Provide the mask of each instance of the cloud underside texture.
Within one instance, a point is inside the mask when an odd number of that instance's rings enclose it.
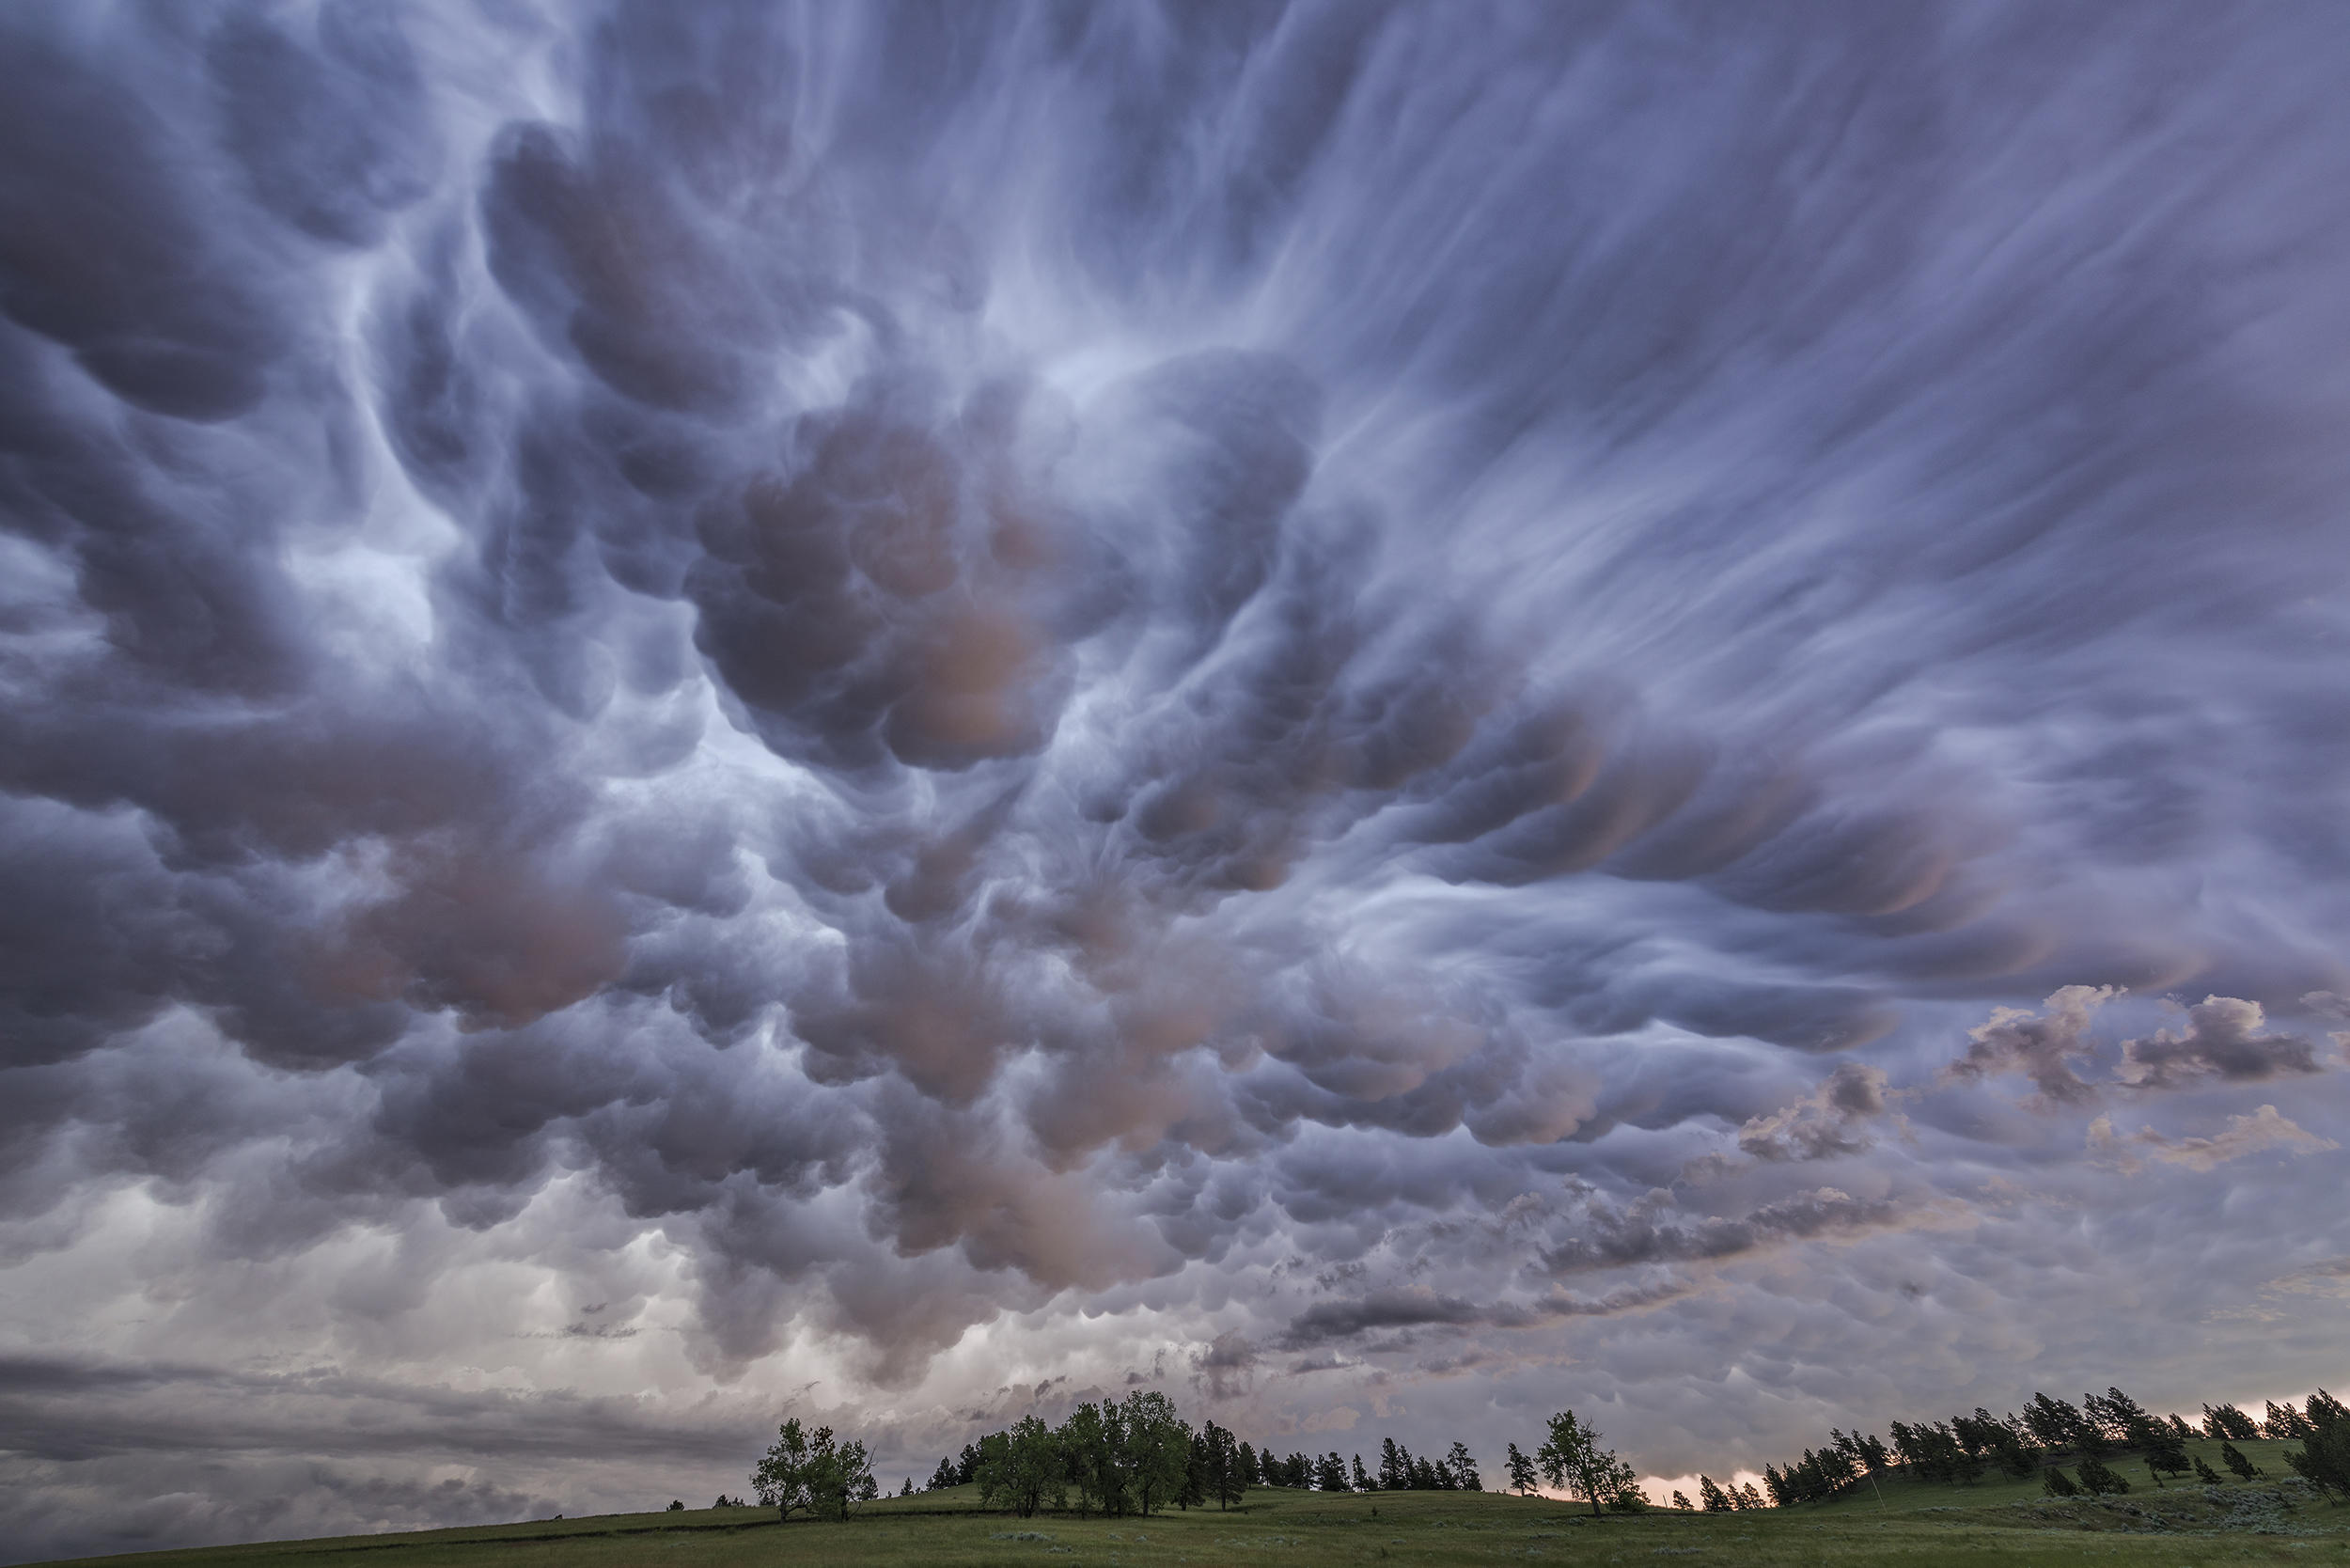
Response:
[[[686,1390],[824,1354],[828,1401],[902,1401],[909,1466],[998,1382],[1110,1376],[1084,1349],[1104,1322],[1161,1325],[1156,1375],[1279,1421],[1458,1422],[1585,1388],[1661,1466],[1694,1466],[1859,1400],[1940,1396],[2041,1353],[2085,1377],[2110,1269],[2149,1276],[2148,1325],[2224,1310],[2291,1352],[2250,1293],[2342,1251],[2337,1184],[2350,693],[2343,685],[2350,142],[2333,8],[2186,7],[2162,23],[2020,6],[1725,13],[1716,8],[1310,6],[391,8],[18,8],[0,28],[0,1213],[25,1308],[5,1409],[47,1541],[77,1543],[129,1469],[51,1385],[138,1364],[106,1398],[175,1409],[211,1376],[290,1341],[388,1380],[296,1390],[362,1401],[520,1352],[419,1304],[487,1258],[541,1271],[491,1320],[627,1357],[666,1334],[651,1381]],[[280,1513],[160,1513],[156,1539],[365,1520],[488,1517],[562,1495],[530,1480],[284,1479]],[[136,1188],[177,1251],[85,1269]],[[376,1289],[318,1263],[359,1235],[410,1250]],[[941,1371],[978,1326],[1015,1372]],[[341,1450],[291,1416],[277,1465]],[[1862,1376],[1823,1350],[1841,1335],[1888,1358]],[[517,1374],[546,1391],[595,1376],[568,1361]]]

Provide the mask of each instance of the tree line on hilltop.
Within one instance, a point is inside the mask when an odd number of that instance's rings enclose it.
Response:
[[[2201,1484],[2218,1484],[2222,1478],[2202,1456],[2186,1454],[2185,1443],[2197,1436],[2221,1442],[2221,1462],[2241,1481],[2264,1474],[2234,1444],[2260,1438],[2301,1441],[2302,1450],[2283,1455],[2292,1469],[2321,1490],[2350,1497],[2350,1411],[2322,1388],[2301,1409],[2269,1401],[2264,1423],[2231,1403],[2205,1404],[2200,1424],[2174,1414],[2157,1417],[2116,1387],[2102,1394],[2086,1394],[2079,1406],[2037,1391],[2021,1411],[1997,1417],[1982,1408],[1940,1421],[1889,1424],[1890,1441],[1832,1428],[1829,1442],[1784,1466],[1765,1466],[1764,1482],[1774,1506],[1825,1501],[1898,1466],[1912,1479],[1969,1485],[1992,1470],[2021,1480],[2041,1472],[2045,1492],[2059,1497],[2128,1492],[2130,1483],[2107,1461],[2135,1453],[2159,1488],[2164,1477],[2194,1474]],[[2060,1462],[2070,1459],[2078,1476],[2068,1475]]]
[[[2301,1408],[2269,1402],[2264,1423],[2231,1404],[2204,1405],[2201,1423],[2153,1413],[2115,1387],[2075,1404],[2036,1392],[2021,1411],[1996,1418],[1983,1408],[1938,1421],[1888,1424],[1891,1440],[1834,1429],[1827,1443],[1789,1464],[1765,1466],[1762,1487],[1699,1477],[1699,1503],[1674,1491],[1673,1508],[1719,1512],[1822,1502],[1897,1470],[1912,1479],[1967,1485],[1994,1470],[2020,1480],[2039,1471],[2051,1496],[2126,1492],[2130,1485],[2107,1461],[2137,1454],[2158,1487],[2165,1474],[2218,1483],[2221,1475],[2184,1445],[2196,1436],[2220,1441],[2222,1463],[2243,1481],[2264,1474],[2234,1444],[2261,1438],[2301,1442],[2283,1460],[2321,1491],[2350,1497],[2350,1410],[2321,1388]],[[1079,1405],[1057,1427],[1033,1414],[941,1460],[925,1491],[977,1484],[980,1505],[1029,1516],[1045,1510],[1120,1517],[1175,1507],[1234,1507],[1256,1486],[1355,1493],[1487,1490],[1477,1459],[1457,1440],[1441,1458],[1416,1454],[1391,1438],[1381,1440],[1375,1468],[1334,1450],[1317,1456],[1255,1447],[1212,1420],[1194,1430],[1165,1393],[1151,1390]],[[759,1501],[788,1519],[796,1512],[838,1519],[879,1494],[865,1444],[789,1419],[751,1477]],[[1524,1497],[1544,1484],[1589,1505],[1594,1514],[1650,1508],[1632,1466],[1601,1444],[1599,1432],[1569,1410],[1550,1417],[1546,1435],[1531,1455],[1508,1443],[1505,1487]]]
[[[1194,1431],[1166,1394],[1148,1390],[1078,1406],[1057,1427],[1033,1415],[965,1445],[959,1455],[942,1458],[925,1491],[977,1484],[982,1507],[1001,1507],[1026,1518],[1044,1509],[1109,1516],[1146,1514],[1167,1506],[1232,1508],[1255,1486],[1330,1492],[1485,1491],[1478,1460],[1457,1440],[1441,1458],[1416,1454],[1391,1438],[1382,1439],[1374,1471],[1359,1453],[1278,1454],[1269,1444],[1261,1450],[1211,1420]],[[844,1519],[855,1503],[878,1497],[865,1445],[788,1419],[750,1479],[759,1500],[788,1519],[796,1512]],[[1632,1466],[1600,1445],[1600,1434],[1570,1411],[1551,1417],[1546,1438],[1530,1456],[1509,1444],[1508,1486],[1525,1496],[1544,1482],[1590,1504],[1593,1510],[1635,1511],[1647,1506]],[[914,1491],[910,1476],[901,1496]]]

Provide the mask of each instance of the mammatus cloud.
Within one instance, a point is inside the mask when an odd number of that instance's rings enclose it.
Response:
[[[2149,1089],[2171,1088],[2207,1075],[2232,1081],[2260,1081],[2288,1074],[2308,1074],[2320,1071],[2317,1048],[2307,1039],[2287,1033],[2264,1033],[2264,1009],[2256,1001],[2214,996],[2183,1010],[2188,1024],[2181,1030],[2161,1029],[2150,1036],[2124,1042],[2120,1074],[2123,1082]]]
[[[2093,1156],[2129,1174],[2140,1170],[2147,1159],[2206,1172],[2224,1163],[2256,1153],[2280,1151],[2300,1156],[2339,1148],[2339,1143],[2308,1132],[2280,1113],[2273,1105],[2262,1105],[2253,1114],[2231,1116],[2219,1133],[2207,1137],[2167,1137],[2147,1126],[2126,1134],[2117,1131],[2108,1116],[2100,1116],[2089,1125],[2088,1145]]]
[[[1813,1091],[1780,1111],[1750,1119],[1738,1130],[1737,1146],[1742,1153],[1763,1161],[1823,1160],[1865,1152],[1875,1141],[1872,1124],[1890,1115],[1898,1121],[1898,1113],[1890,1112],[1885,1071],[1863,1062],[1841,1062]],[[1972,1036],[1981,1046],[1982,1029]]]
[[[712,1455],[792,1400],[867,1429],[886,1463],[923,1474],[975,1426],[1139,1380],[1179,1385],[1246,1435],[1380,1422],[1415,1445],[1514,1440],[1551,1405],[1608,1403],[1611,1435],[1665,1473],[1728,1466],[1911,1400],[1962,1408],[2112,1377],[2125,1284],[2149,1323],[2217,1313],[2279,1232],[2321,1246],[2335,1152],[2232,1165],[2259,1219],[2219,1214],[2203,1169],[2114,1131],[2145,1170],[2124,1183],[2082,1148],[2092,1103],[2162,1104],[2162,1126],[2229,1127],[2290,1080],[2294,1125],[2339,1142],[2346,1107],[2320,1034],[2350,990],[2340,812],[2350,725],[2332,668],[2344,629],[2350,142],[2332,9],[2207,6],[2174,26],[1996,4],[1732,25],[1706,7],[1510,13],[1324,5],[819,10],[610,0],[89,8],[59,0],[0,17],[0,1267],[19,1363],[132,1374],[104,1443],[45,1395],[13,1407],[4,1535],[29,1555],[618,1504],[619,1470],[431,1446],[490,1402],[644,1397],[654,1439]],[[2292,1329],[2177,1352],[2182,1400],[2310,1385]],[[320,1369],[305,1411],[417,1395],[414,1445],[377,1452],[262,1391]],[[279,1436],[161,1419],[208,1377]]]
[[[2062,987],[2047,997],[2041,1011],[2010,1007],[1996,1008],[1988,1021],[1967,1031],[1968,1050],[1943,1071],[1944,1082],[1967,1084],[2003,1072],[2020,1073],[2032,1080],[2042,1103],[2050,1106],[2087,1104],[2095,1098],[2097,1090],[2076,1071],[2092,1054],[2087,1033],[2098,1011],[2117,996],[2116,987],[2075,984]]]

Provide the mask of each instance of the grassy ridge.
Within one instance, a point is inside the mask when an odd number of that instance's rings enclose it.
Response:
[[[1913,1568],[1985,1563],[2151,1568],[2274,1562],[2350,1564],[2350,1512],[2282,1487],[2284,1443],[2240,1443],[2269,1478],[2214,1489],[2176,1482],[2158,1491],[2138,1460],[2117,1465],[2134,1488],[2125,1498],[2059,1503],[2042,1497],[2038,1482],[1990,1479],[1967,1487],[1891,1478],[1816,1506],[1712,1515],[1662,1512],[1594,1521],[1577,1505],[1486,1494],[1334,1494],[1257,1489],[1242,1510],[1175,1511],[1145,1520],[1044,1515],[1026,1521],[979,1509],[975,1486],[879,1502],[847,1524],[798,1520],[780,1526],[766,1510],[695,1510],[104,1558],[113,1568],[767,1568],[782,1564],[876,1568],[935,1563],[948,1568],[1167,1568],[1254,1563],[1439,1565],[1515,1562],[1624,1564],[1684,1560],[1754,1568],[1830,1568],[1895,1562]],[[2188,1444],[2217,1466],[2217,1442]]]

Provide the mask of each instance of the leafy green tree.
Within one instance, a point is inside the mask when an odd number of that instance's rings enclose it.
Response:
[[[1538,1474],[1535,1461],[1521,1451],[1512,1441],[1508,1446],[1506,1465],[1510,1488],[1522,1496],[1532,1494],[1538,1482]]]
[[[2264,1474],[2233,1443],[2223,1441],[2221,1453],[2223,1464],[2241,1480],[2249,1481]]]
[[[1154,1506],[1162,1507],[1182,1488],[1192,1433],[1167,1394],[1156,1390],[1142,1390],[1129,1396],[1121,1411],[1124,1434],[1121,1461],[1126,1473],[1128,1489],[1145,1517]]]
[[[1594,1428],[1582,1423],[1571,1409],[1550,1417],[1548,1438],[1538,1450],[1535,1458],[1547,1482],[1590,1503],[1595,1518],[1606,1505],[1622,1505],[1627,1493],[1637,1494],[1637,1476],[1629,1465],[1600,1446],[1601,1434]]]
[[[819,1428],[812,1438],[796,1417],[780,1424],[777,1441],[769,1448],[749,1478],[760,1505],[777,1508],[780,1519],[788,1520],[794,1509],[812,1510],[809,1471],[814,1449],[819,1443],[829,1449],[834,1438],[830,1428]]]
[[[1120,1463],[1124,1432],[1114,1402],[1100,1403],[1089,1402],[1074,1408],[1058,1432],[1066,1475],[1075,1493],[1080,1516],[1096,1511],[1111,1516],[1124,1513],[1126,1500],[1124,1471]]]
[[[2078,1496],[2081,1488],[2058,1466],[2051,1465],[2046,1468],[2044,1478],[2044,1492],[2051,1497],[2067,1498]]]
[[[1031,1517],[1044,1505],[1058,1509],[1066,1499],[1067,1466],[1064,1445],[1043,1420],[1031,1413],[1007,1431],[983,1440],[978,1482],[983,1506],[1007,1506],[1019,1517]]]

